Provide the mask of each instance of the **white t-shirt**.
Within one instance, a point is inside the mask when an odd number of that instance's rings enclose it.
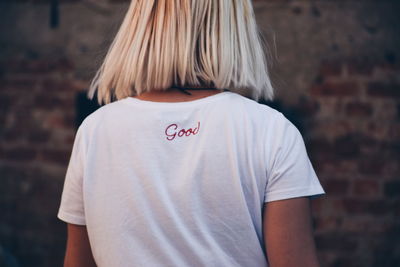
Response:
[[[86,225],[94,259],[99,267],[146,266],[177,266],[181,267],[192,266],[243,266],[256,267],[267,266],[262,229],[262,211],[264,202],[304,196],[316,197],[325,193],[309,160],[302,136],[296,127],[277,110],[232,92],[227,91],[192,101],[175,103],[146,101],[131,97],[105,105],[87,117],[77,131],[62,194],[58,218],[68,223]]]

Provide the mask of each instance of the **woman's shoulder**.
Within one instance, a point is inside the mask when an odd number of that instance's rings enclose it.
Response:
[[[270,122],[272,118],[280,120],[285,119],[283,118],[282,117],[282,113],[276,109],[266,104],[258,102],[253,99],[244,96],[237,93],[233,93],[232,96],[233,105],[233,109],[237,111],[238,112],[245,112],[249,114],[262,120],[266,119],[268,118]]]
[[[93,128],[102,123],[110,119],[112,120],[116,120],[122,115],[124,106],[122,103],[124,102],[124,98],[120,100],[116,101],[101,106],[93,112],[91,113],[84,119],[79,127],[80,128],[84,129],[88,129]]]

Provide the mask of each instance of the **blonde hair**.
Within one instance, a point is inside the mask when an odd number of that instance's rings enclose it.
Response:
[[[129,96],[139,95],[143,92],[154,90],[165,90],[173,86],[210,86],[220,89],[228,89],[257,100],[261,98],[272,101],[274,94],[267,68],[267,61],[263,50],[265,43],[257,27],[251,0],[132,0],[121,26],[107,53],[104,61],[90,84],[88,96],[92,99],[97,91],[97,99],[99,103],[109,103],[114,99],[120,100]]]

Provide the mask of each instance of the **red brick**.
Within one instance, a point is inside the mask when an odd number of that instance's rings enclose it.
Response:
[[[349,74],[352,75],[358,75],[356,74],[365,75],[371,75],[374,67],[375,65],[374,63],[367,59],[349,59],[351,60],[347,60],[347,65]]]
[[[292,8],[292,13],[296,15],[299,15],[303,13],[301,12],[303,12],[301,7],[297,6],[296,6]],[[262,1],[260,0],[252,0],[256,2],[257,1]]]
[[[389,230],[393,223],[389,221],[380,218],[376,216],[375,217],[365,218],[357,216],[351,217],[347,216],[343,221],[343,223],[340,228],[344,231],[348,232],[361,233],[363,234],[367,232],[370,233],[383,233]]]
[[[0,95],[0,112],[4,114],[4,113],[8,112],[7,111],[10,107],[13,101],[12,100],[10,96],[4,95]]]
[[[67,150],[57,149],[45,149],[41,151],[40,152],[40,158],[47,162],[53,163],[65,166],[67,165],[69,160],[71,151]]]
[[[384,62],[377,64],[376,67],[377,68],[381,69],[386,72],[391,73],[395,72],[400,70],[400,64],[396,64],[388,62]]]
[[[385,196],[390,197],[395,197],[400,198],[400,181],[398,180],[394,180],[396,181],[390,181],[385,183],[384,186],[384,192]]]
[[[46,124],[47,124],[52,128],[61,128],[66,130],[73,129],[75,126],[75,118],[71,115],[73,114],[58,114],[60,115],[55,115],[49,116],[46,120]]]
[[[361,158],[358,165],[359,172],[362,174],[374,175],[378,175],[382,173],[385,167],[386,160],[381,157],[380,158],[379,155],[373,157]]]
[[[356,102],[351,102],[346,104],[345,110],[346,114],[352,117],[368,117],[372,115],[373,111],[372,105],[369,103],[354,101]]]
[[[344,157],[349,158],[358,156],[360,153],[360,148],[358,140],[359,140],[357,135],[351,134],[347,134],[349,135],[341,136],[335,139],[332,147],[332,151],[337,155],[340,157]]]
[[[328,216],[324,217],[315,217],[314,220],[314,227],[316,231],[321,231],[334,230],[339,228],[342,223],[343,219],[341,217],[337,216]]]
[[[400,103],[398,103],[397,106],[397,118],[399,118],[400,120]]]
[[[5,149],[2,151],[0,151],[0,157],[5,160],[8,161],[8,160],[13,161],[29,161],[34,160],[37,154],[37,151],[31,148],[21,147],[16,147],[14,148],[9,148]]]
[[[367,91],[368,95],[376,97],[400,97],[400,84],[386,83],[377,82],[373,82],[369,84],[368,85]]]
[[[396,165],[400,165],[400,161],[398,159],[397,161],[395,160],[400,158],[400,139],[389,142],[382,142],[381,145],[381,151],[385,153],[389,158],[394,159],[394,161],[398,164]],[[397,168],[400,169],[400,166]]]
[[[329,179],[325,181],[324,180],[323,186],[328,195],[347,195],[348,189],[350,184],[348,180],[342,179]]]
[[[71,131],[71,134],[69,134],[66,136],[64,142],[65,140],[64,144],[68,146],[71,146],[71,148],[73,144],[75,139],[75,133]]]
[[[330,173],[338,171],[337,166],[337,159],[335,159],[331,152],[326,152],[320,153],[321,156],[315,157],[312,161],[314,168],[317,173]]]
[[[339,61],[329,60],[331,61],[327,60],[326,61],[322,61],[319,72],[323,77],[330,76],[340,76],[342,72],[342,63]]]
[[[363,267],[362,263],[360,263],[360,259],[359,257],[355,257],[354,254],[349,251],[347,251],[347,253],[351,253],[351,255],[338,255],[338,257],[328,266],[341,267]]]
[[[317,234],[315,237],[316,246],[318,249],[323,251],[326,250],[338,252],[346,252],[350,250],[354,250],[356,249],[358,245],[357,240],[354,235],[349,234],[343,232],[335,231],[333,232],[321,234]]]
[[[51,59],[29,59],[23,58],[25,59],[12,59],[5,62],[1,62],[1,65],[6,66],[5,71],[11,73],[21,73],[40,74],[59,71],[63,72],[68,71],[72,71],[74,68],[72,62],[65,58]]]
[[[320,106],[318,102],[307,98],[308,97],[302,96],[301,96],[295,109],[297,113],[298,114],[305,117],[310,117],[314,115],[319,111],[320,107]]]
[[[1,137],[4,141],[11,142],[15,141],[24,137],[24,133],[19,130],[15,128],[8,128],[3,130],[2,129],[2,133]]]
[[[49,131],[43,130],[33,129],[29,132],[28,136],[28,140],[31,142],[36,143],[43,143],[47,142],[50,138],[51,134]]]
[[[45,94],[49,92],[49,91],[55,93],[68,92],[72,95],[74,95],[76,91],[81,91],[85,88],[81,88],[78,83],[73,83],[72,81],[66,80],[61,80],[61,81],[49,78],[44,80],[41,84],[39,89]]]
[[[375,138],[381,140],[385,138],[387,138],[387,134],[389,130],[390,125],[387,123],[383,123],[383,121],[381,120],[372,120],[366,124],[367,128],[365,132],[365,134],[367,134],[373,138]]]
[[[0,90],[3,91],[13,92],[20,91],[27,91],[31,92],[34,87],[36,86],[37,82],[36,80],[32,79],[28,79],[24,78],[24,79],[19,78],[17,79],[6,79],[0,80]]]
[[[310,155],[313,155],[313,158],[318,158],[319,160],[324,159],[328,159],[332,158],[332,153],[330,152],[332,149],[332,145],[327,139],[321,138],[315,138],[307,141],[307,150]]]
[[[341,200],[344,211],[349,214],[356,215],[364,214],[365,215],[383,215],[390,214],[393,210],[392,204],[384,199],[369,200],[371,199],[363,199],[355,198],[345,198]]]
[[[311,201],[311,206],[313,214],[319,214],[323,213],[324,210],[326,210],[326,205],[329,204],[326,200],[325,198],[318,198]]]
[[[326,82],[326,83],[314,85],[311,89],[311,94],[315,95],[316,96],[333,97],[354,96],[358,94],[359,90],[359,88],[357,84],[353,82]]]
[[[353,181],[353,194],[357,196],[364,196],[377,197],[381,195],[380,185],[379,181],[371,179],[361,179]]]
[[[368,136],[362,135],[360,135],[359,139],[356,141],[359,143],[360,147],[360,154],[366,155],[373,156],[377,153],[376,152],[381,150],[382,149],[382,145],[380,140]]]
[[[73,99],[71,98],[64,98],[60,97],[60,94],[54,94],[54,92],[52,93],[41,93],[36,95],[34,100],[34,104],[36,108],[48,110],[59,109],[72,109],[75,107],[75,103]]]

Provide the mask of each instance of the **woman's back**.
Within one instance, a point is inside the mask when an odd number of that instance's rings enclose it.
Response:
[[[300,196],[310,196],[324,193],[308,158],[300,133],[282,114],[271,108],[232,92],[227,91],[191,101],[174,103],[145,101],[137,98],[129,97],[104,106],[89,116],[79,128],[66,178],[58,218],[72,223],[86,225],[94,257],[98,266],[266,266],[265,246],[262,234],[262,211],[264,202]]]

